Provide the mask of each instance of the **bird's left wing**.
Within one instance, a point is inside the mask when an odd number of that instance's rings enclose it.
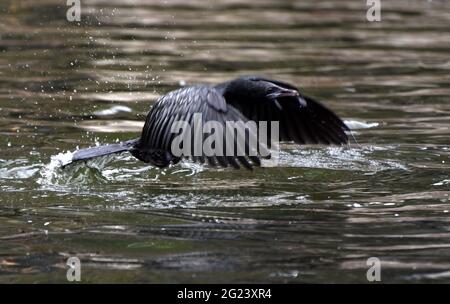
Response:
[[[205,86],[195,86],[180,89],[170,92],[159,99],[152,108],[147,116],[138,147],[141,151],[150,150],[160,150],[172,153],[172,144],[175,138],[180,135],[174,129],[174,124],[178,122],[186,122],[190,128],[184,139],[190,141],[191,148],[188,156],[184,154],[180,157],[191,157],[194,161],[202,163],[206,161],[213,166],[232,167],[238,168],[242,165],[248,169],[255,165],[260,165],[260,158],[250,153],[248,138],[245,139],[245,147],[240,147],[244,150],[238,151],[237,147],[239,143],[237,137],[227,138],[224,133],[228,127],[227,122],[245,123],[247,119],[237,110],[232,106],[227,104],[222,95],[213,88]],[[202,144],[210,134],[204,133],[202,129],[195,128],[196,123],[202,126],[209,122],[216,122],[223,127],[222,139],[214,144],[215,151],[221,152],[210,155],[201,149],[194,152],[194,146],[200,142]]]

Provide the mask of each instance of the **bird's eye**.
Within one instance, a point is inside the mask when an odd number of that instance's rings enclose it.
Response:
[[[267,90],[267,94],[275,93],[279,91],[278,88],[274,87],[269,87]]]

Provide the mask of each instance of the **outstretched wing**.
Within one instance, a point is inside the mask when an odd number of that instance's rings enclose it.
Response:
[[[244,140],[246,146],[239,150],[238,137],[226,138],[225,131],[229,126],[226,122],[238,122],[243,123],[248,120],[232,106],[227,104],[222,95],[213,88],[205,86],[194,86],[173,91],[165,95],[153,106],[146,119],[140,141],[136,148],[140,150],[141,154],[145,155],[146,151],[165,151],[172,154],[172,143],[180,133],[173,132],[174,123],[181,122],[186,122],[190,127],[189,131],[183,137],[182,149],[189,139],[190,145],[189,153],[185,153],[179,157],[191,157],[194,161],[203,163],[207,161],[211,166],[233,167],[238,168],[242,165],[247,168],[251,169],[253,165],[260,165],[260,158],[250,151],[248,137]],[[208,122],[214,122],[220,124],[224,131],[220,139],[216,141],[213,152],[219,151],[219,153],[207,153],[201,148],[194,152],[194,146],[199,143],[203,143],[210,133],[203,133],[201,128],[195,128],[196,123],[201,126]]]
[[[299,92],[299,96],[286,96],[273,99],[268,98],[263,99],[240,98],[235,95],[231,98],[227,98],[227,103],[233,106],[237,109],[246,117],[250,120],[258,121],[279,121],[280,132],[279,136],[281,141],[293,141],[299,144],[323,144],[328,145],[332,144],[339,145],[345,144],[349,141],[346,133],[349,129],[339,117],[320,103],[312,98],[303,95]],[[290,84],[278,81],[257,77],[250,78],[256,81],[264,81],[284,88],[298,91],[296,87]],[[221,84],[217,86],[219,90],[224,88],[226,84]]]

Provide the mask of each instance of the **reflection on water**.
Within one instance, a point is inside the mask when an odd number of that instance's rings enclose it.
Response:
[[[383,3],[382,22],[370,23],[365,20],[365,1],[319,1],[301,2],[266,0],[257,2],[219,1],[213,5],[197,0],[167,2],[83,0],[82,23],[72,25],[65,20],[65,7],[58,1],[7,0],[0,3],[0,228],[0,282],[64,282],[67,258],[76,254],[83,263],[83,282],[366,282],[367,257],[381,258],[383,282],[450,282],[450,195],[450,149],[449,56],[450,4],[445,1],[399,1]],[[278,168],[258,168],[252,170],[213,169],[187,161],[164,170],[140,163],[126,154],[61,168],[75,148],[135,138],[149,108],[159,95],[181,86],[197,83],[214,83],[249,74],[260,74],[298,84],[305,93],[317,97],[342,116],[353,130],[354,139],[349,147],[302,147],[285,144]]]

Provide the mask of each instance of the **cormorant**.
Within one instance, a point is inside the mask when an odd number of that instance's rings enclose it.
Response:
[[[170,92],[159,98],[148,114],[140,138],[130,140],[119,143],[78,150],[72,155],[72,162],[90,159],[96,157],[128,151],[139,160],[152,164],[158,167],[165,167],[172,163],[176,163],[187,155],[175,156],[171,150],[171,144],[177,134],[171,132],[172,124],[176,121],[184,121],[192,124],[194,113],[201,113],[203,122],[214,121],[219,123],[225,127],[226,121],[241,122],[253,121],[257,123],[263,121],[279,121],[279,141],[292,141],[298,144],[308,144],[341,145],[349,142],[346,133],[349,129],[338,116],[321,104],[310,97],[304,95],[293,85],[279,81],[253,76],[239,78],[213,86],[199,85],[181,88]],[[260,166],[260,155],[251,155],[246,145],[245,155],[237,154],[236,149],[231,155],[226,153],[207,156],[203,153],[196,156],[189,155],[196,162],[207,162],[214,166],[241,168],[241,166],[251,169],[253,165]],[[192,133],[195,139],[203,134]],[[223,144],[228,145],[224,139]]]

